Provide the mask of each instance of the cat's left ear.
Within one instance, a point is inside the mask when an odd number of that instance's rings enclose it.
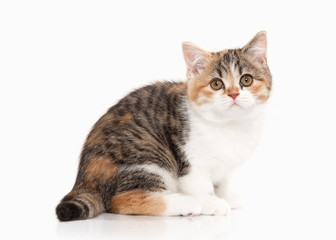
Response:
[[[190,78],[194,78],[201,74],[202,71],[206,68],[209,63],[210,59],[210,53],[202,49],[196,45],[190,42],[183,42],[182,47],[183,52],[186,65],[187,65],[188,71],[188,75],[190,74]]]
[[[266,57],[267,49],[267,36],[266,31],[261,31],[256,34],[249,43],[245,45],[242,49],[242,51],[251,57],[255,60],[262,64],[267,64],[267,55]]]

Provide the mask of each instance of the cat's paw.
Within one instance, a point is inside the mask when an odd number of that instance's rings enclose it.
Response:
[[[202,202],[202,214],[207,215],[227,215],[231,212],[231,208],[227,202],[226,200],[219,198],[215,196],[210,196],[208,197],[203,199]]]
[[[225,199],[231,207],[231,209],[242,209],[244,206],[244,200],[241,196],[234,193],[230,193],[225,196]]]
[[[201,202],[196,198],[182,194],[176,193],[172,193],[174,194],[167,194],[164,198],[166,205],[166,210],[164,214],[162,215],[175,216],[189,216],[200,215],[202,209]]]
[[[191,197],[186,199],[187,200],[184,204],[185,206],[181,211],[180,215],[183,216],[193,216],[200,215],[202,210],[201,202],[196,199]]]

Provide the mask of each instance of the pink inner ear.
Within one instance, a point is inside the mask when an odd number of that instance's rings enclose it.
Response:
[[[266,60],[266,40],[263,41],[257,42],[255,46],[251,49],[251,53],[256,59],[257,60],[262,63]]]
[[[208,57],[205,51],[190,43],[184,43],[183,46],[183,51],[184,57],[186,64],[192,75],[192,77],[199,75],[201,71],[205,68],[207,61],[207,57]]]
[[[197,57],[195,53],[194,53],[192,49],[188,49],[184,50],[184,56],[187,67],[193,72],[197,72]]]
[[[266,60],[266,51],[254,51],[256,52],[252,55],[254,55],[254,59],[261,63],[264,63]]]
[[[204,65],[206,64],[205,60],[201,58],[196,58],[191,65],[190,69],[193,74],[195,74],[195,75],[200,73],[200,71],[204,69]]]
[[[257,34],[244,48],[246,49],[246,53],[256,60],[261,63],[265,63],[266,62],[267,42],[266,34],[264,32]]]

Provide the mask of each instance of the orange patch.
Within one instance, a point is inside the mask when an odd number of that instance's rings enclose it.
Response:
[[[266,101],[269,97],[268,93],[267,95],[265,94],[262,95],[258,96],[257,98],[263,102],[267,102]]]
[[[209,81],[208,77],[210,74],[212,70],[212,64],[210,64],[207,69],[205,69],[203,73],[197,78],[190,80],[189,79],[187,93],[188,93],[188,97],[197,104],[200,105],[203,103],[202,99],[199,100],[199,98],[209,98],[215,93],[209,87]]]
[[[133,116],[131,113],[127,113],[119,117],[112,114],[106,114],[100,119],[98,121],[93,128],[87,139],[85,143],[85,145],[94,144],[98,143],[102,141],[104,136],[102,132],[102,129],[106,126],[113,124],[113,121],[118,121],[119,119],[119,123],[125,124],[131,122],[133,118]]]
[[[94,126],[87,139],[85,143],[85,145],[91,144],[95,144],[102,141],[103,138],[102,129],[105,125],[109,123],[114,119],[114,115],[110,114],[104,114],[106,115],[102,116]]]
[[[269,98],[269,92],[268,88],[267,83],[264,82],[266,81],[255,81],[252,85],[251,87],[245,88],[249,91],[260,100],[264,102]]]
[[[234,86],[231,86],[228,88],[224,90],[224,94],[226,94],[239,93],[239,88],[237,86],[233,85]]]
[[[211,53],[211,56],[210,63],[208,66],[198,78],[190,80],[189,78],[188,83],[188,87],[187,91],[189,99],[193,101],[198,105],[201,105],[207,102],[207,99],[211,98],[215,91],[211,90],[209,86],[210,81],[209,77],[214,68],[216,63],[222,58],[224,54],[228,52],[228,50],[222,50],[219,55]]]
[[[88,165],[86,171],[86,175],[88,182],[95,182],[91,180],[97,179],[105,181],[115,176],[118,170],[117,166],[116,165],[112,163],[111,159],[107,157],[98,157],[93,159],[92,159]]]
[[[251,87],[245,88],[249,90],[254,94],[256,94],[262,90],[265,89],[265,85],[262,83],[258,81],[255,81],[252,85]]]
[[[210,99],[213,95],[215,92],[214,90],[210,89],[210,87],[208,86],[203,87],[200,91],[199,94],[198,98],[199,96],[198,102],[197,100],[198,105],[202,105],[200,104],[207,102],[207,99]]]
[[[86,145],[90,144],[94,144],[99,142],[101,141],[103,137],[102,133],[101,128],[99,128],[92,130],[92,131],[89,135],[85,143]]]
[[[152,193],[145,191],[130,191],[132,192],[127,192],[114,196],[111,201],[111,206],[112,212],[121,214],[130,215],[143,215],[154,216],[161,215],[165,212],[166,208],[166,203],[162,197],[156,197],[152,195]]]
[[[119,119],[121,122],[126,123],[130,122],[133,118],[133,115],[131,113],[127,113],[127,114],[122,115]]]

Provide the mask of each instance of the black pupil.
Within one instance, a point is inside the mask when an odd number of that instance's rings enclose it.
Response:
[[[215,85],[218,86],[219,85],[219,81],[215,81]]]
[[[245,81],[248,82],[250,80],[247,78],[245,78]]]

